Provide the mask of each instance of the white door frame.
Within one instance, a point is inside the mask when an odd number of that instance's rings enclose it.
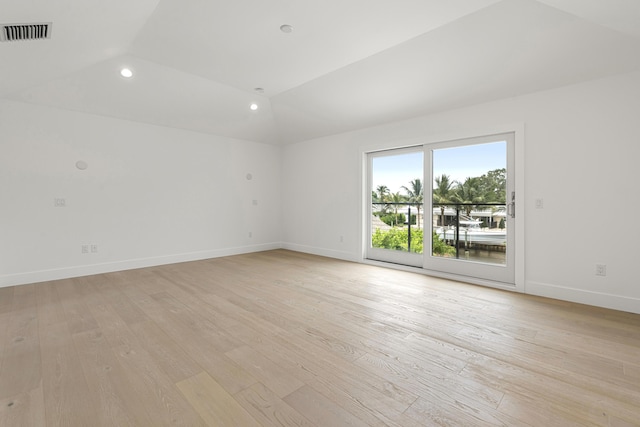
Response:
[[[360,146],[361,184],[362,191],[361,206],[361,215],[360,262],[378,265],[384,265],[391,268],[396,268],[459,281],[520,292],[525,292],[525,223],[526,219],[525,202],[526,198],[525,185],[525,124],[521,122],[503,125],[489,126],[459,131],[414,137],[390,141],[385,141]],[[368,153],[399,148],[403,148],[451,140],[471,138],[480,136],[507,133],[514,132],[515,138],[514,150],[515,164],[515,189],[517,196],[517,220],[515,228],[515,286],[511,286],[498,282],[436,271],[368,260],[366,250],[370,237],[368,224],[370,212],[370,191],[368,187],[369,181],[367,175],[369,170],[368,161]]]

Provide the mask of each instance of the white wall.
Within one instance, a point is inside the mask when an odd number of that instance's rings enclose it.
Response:
[[[362,260],[361,190],[362,154],[369,147],[393,147],[435,140],[440,136],[479,132],[514,123],[525,123],[525,285],[524,292],[640,313],[640,289],[637,266],[640,261],[640,229],[636,219],[640,203],[637,172],[640,168],[640,73],[635,73],[423,117],[287,146],[283,154],[283,187],[285,220],[283,224],[283,241],[286,248],[352,260]],[[607,264],[607,277],[595,276],[595,263]],[[535,209],[534,200],[544,199],[544,209]]]
[[[0,286],[10,285],[245,252],[280,247],[281,231],[280,163],[282,151],[279,147],[43,107],[8,101],[0,101]],[[98,253],[81,254],[82,244],[98,244]],[[54,207],[54,198],[65,198],[67,207]],[[79,159],[88,162],[87,170],[78,170],[75,165]],[[252,180],[245,178],[250,172]]]
[[[639,207],[636,171],[639,155],[640,72],[419,118],[287,146],[283,148],[14,102],[0,100],[0,286],[23,283],[281,247],[357,261],[362,260],[362,153],[367,147],[402,146],[447,135],[476,132],[513,123],[525,124],[525,292],[640,313],[640,288],[635,267],[639,253],[640,229],[634,220]],[[98,244],[98,254],[81,254],[82,244]],[[596,277],[595,263],[607,264],[607,277]],[[74,167],[77,160],[87,161],[89,168],[83,172]],[[54,198],[66,198],[66,208],[54,208]],[[544,198],[544,210],[535,209],[534,199]]]

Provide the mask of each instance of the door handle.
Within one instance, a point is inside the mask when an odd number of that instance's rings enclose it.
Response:
[[[515,192],[512,192],[511,195],[511,202],[508,204],[507,209],[507,213],[510,217],[515,218]]]

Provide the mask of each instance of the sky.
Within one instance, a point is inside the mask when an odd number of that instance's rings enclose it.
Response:
[[[468,177],[478,177],[494,169],[506,168],[506,142],[493,142],[495,143],[481,144],[434,150],[434,159],[433,176],[439,176],[443,174],[449,175],[450,179],[462,182]],[[418,152],[373,158],[373,190],[380,185],[386,185],[392,193],[398,192],[405,194],[400,186],[406,186],[410,188],[409,182],[414,179],[423,177],[423,151]]]

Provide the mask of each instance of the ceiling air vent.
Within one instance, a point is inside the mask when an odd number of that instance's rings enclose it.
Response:
[[[30,24],[0,24],[0,41],[4,42],[47,39],[51,37],[52,23],[32,23]]]

